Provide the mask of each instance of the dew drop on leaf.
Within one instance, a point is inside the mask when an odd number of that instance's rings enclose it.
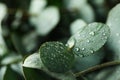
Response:
[[[85,48],[82,48],[82,50],[85,50]]]
[[[76,51],[79,51],[79,48],[76,48]]]
[[[93,36],[96,34],[93,32],[88,33]]]

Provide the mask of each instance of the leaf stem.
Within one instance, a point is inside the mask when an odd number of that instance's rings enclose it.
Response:
[[[77,77],[78,77],[82,75],[84,75],[88,73],[102,68],[111,66],[118,65],[120,64],[120,61],[112,61],[108,62],[94,66],[87,69],[79,72],[74,75]]]

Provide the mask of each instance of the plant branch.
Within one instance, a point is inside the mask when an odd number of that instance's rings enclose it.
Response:
[[[79,77],[80,76],[88,73],[102,68],[111,66],[118,65],[120,64],[120,61],[110,61],[112,62],[108,62],[94,66],[87,69],[79,72],[74,75],[77,77]]]

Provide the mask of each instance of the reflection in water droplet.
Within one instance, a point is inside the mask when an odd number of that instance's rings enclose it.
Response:
[[[75,48],[77,52],[78,50],[79,52],[79,48]]]
[[[72,48],[74,46],[75,42],[75,40],[74,39],[70,39],[66,45],[67,46],[70,48]]]
[[[82,48],[82,50],[85,50],[85,48]]]
[[[89,51],[92,53],[93,53],[93,50]]]
[[[88,33],[93,36],[96,34],[93,32]]]

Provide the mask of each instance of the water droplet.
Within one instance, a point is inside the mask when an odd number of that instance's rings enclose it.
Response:
[[[79,51],[79,48],[76,48],[76,51]]]
[[[74,39],[70,39],[67,44],[68,47],[71,48],[74,46],[75,42],[75,40]]]
[[[92,53],[93,53],[93,50],[89,51]]]
[[[91,41],[87,40],[88,43]]]
[[[85,50],[85,48],[80,49],[83,50]]]
[[[118,33],[116,33],[116,36],[120,36],[120,34]]]
[[[93,36],[96,34],[93,32],[88,33]]]

